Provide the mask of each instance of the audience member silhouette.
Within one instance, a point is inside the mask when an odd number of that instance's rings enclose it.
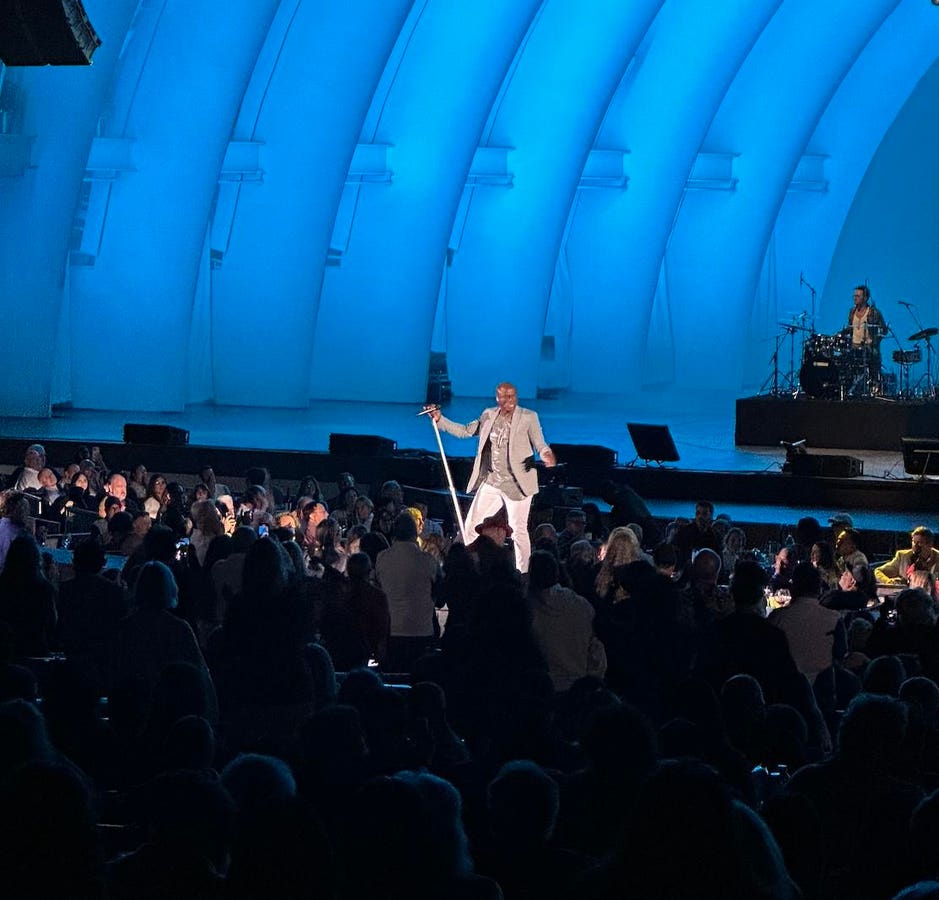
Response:
[[[43,574],[39,549],[32,535],[24,535],[14,539],[10,545],[3,570],[0,574],[0,618],[12,628],[14,643],[14,654],[19,657],[42,657],[47,655],[52,648],[54,631],[57,623],[56,589]]]
[[[766,582],[766,576],[759,564],[749,560],[742,560],[736,566],[731,586],[734,611],[724,618],[713,623],[702,636],[697,671],[718,691],[726,680],[736,674],[748,674],[757,679],[768,702],[787,702],[793,679],[798,673],[790,652],[785,633],[768,623],[762,614],[765,604],[763,588]]]
[[[923,796],[921,788],[896,776],[893,772],[902,752],[907,724],[907,711],[893,696],[861,694],[852,701],[841,722],[837,753],[828,761],[803,767],[791,779],[788,790],[806,796],[813,804],[821,819],[826,863],[826,876],[832,896],[889,897],[906,883],[910,860],[910,844],[904,828],[884,828],[885,823],[908,822],[914,808]]]
[[[104,552],[95,540],[88,538],[78,544],[73,553],[74,579],[60,583],[58,595],[58,622],[55,645],[64,652],[72,663],[83,666],[97,683],[102,694],[107,692],[111,663],[110,656],[121,619],[129,613],[129,597],[124,587],[101,574],[105,564]]]
[[[559,584],[559,567],[556,559],[546,551],[536,550],[532,555],[529,565],[528,596],[535,640],[548,666],[548,671],[556,692],[567,691],[575,681],[586,676],[603,677],[607,667],[607,659],[604,646],[598,639],[593,628],[594,608],[584,598]]]
[[[78,900],[98,900],[105,895],[97,844],[95,807],[90,786],[73,767],[35,757],[0,780],[0,870],[3,874],[3,896],[12,900],[43,897],[66,897]]]
[[[582,747],[587,759],[587,766],[562,781],[562,818],[559,837],[563,845],[598,858],[621,846],[625,827],[640,786],[653,769],[657,758],[657,740],[651,724],[639,710],[627,705],[616,703],[596,710],[582,737]]]
[[[152,561],[144,564],[139,571],[133,593],[133,610],[120,624],[115,641],[113,685],[120,690],[149,698],[166,666],[177,662],[190,663],[200,671],[214,716],[217,710],[214,686],[194,634],[188,623],[173,614],[178,596],[176,583],[169,568],[160,562]]]
[[[557,784],[544,769],[529,760],[519,760],[505,764],[489,784],[486,793],[489,833],[482,852],[477,854],[479,871],[491,877],[499,883],[506,900],[529,900],[568,897],[578,878],[593,862],[591,857],[556,846],[552,841],[560,807],[560,792]]]
[[[135,850],[110,862],[107,868],[108,897],[117,900],[154,900],[171,897],[223,898],[225,888],[223,874],[234,829],[235,809],[233,801],[215,776],[199,772],[178,771],[161,774],[141,791],[143,819],[148,831],[148,839]]]

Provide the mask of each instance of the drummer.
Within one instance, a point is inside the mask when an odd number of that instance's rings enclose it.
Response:
[[[853,305],[849,312],[848,320],[852,349],[859,351],[866,351],[869,355],[869,372],[873,381],[879,381],[881,368],[880,345],[882,338],[886,331],[886,323],[880,311],[870,303],[870,289],[865,285],[858,285],[853,292]]]

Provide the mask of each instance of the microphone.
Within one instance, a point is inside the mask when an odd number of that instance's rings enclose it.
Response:
[[[429,415],[432,413],[441,409],[441,405],[435,404],[427,407],[416,413],[416,416]]]
[[[805,283],[804,276],[803,272],[800,271],[800,286],[804,284]]]
[[[905,301],[899,300],[901,301],[898,301],[899,305],[902,305],[910,309],[911,305],[911,304]]]

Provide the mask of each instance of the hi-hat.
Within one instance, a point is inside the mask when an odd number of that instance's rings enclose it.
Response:
[[[792,323],[786,322],[778,322],[779,326],[788,330],[801,331],[809,333],[813,330],[810,328]]]
[[[914,341],[922,340],[936,336],[939,332],[939,328],[933,327],[929,327],[921,330],[910,336],[907,340]]]

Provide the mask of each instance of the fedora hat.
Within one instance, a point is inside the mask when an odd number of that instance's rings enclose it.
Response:
[[[486,529],[499,527],[505,530],[507,537],[512,535],[513,531],[508,522],[507,511],[503,505],[497,512],[486,518],[479,524],[475,528],[477,534],[482,534]]]

